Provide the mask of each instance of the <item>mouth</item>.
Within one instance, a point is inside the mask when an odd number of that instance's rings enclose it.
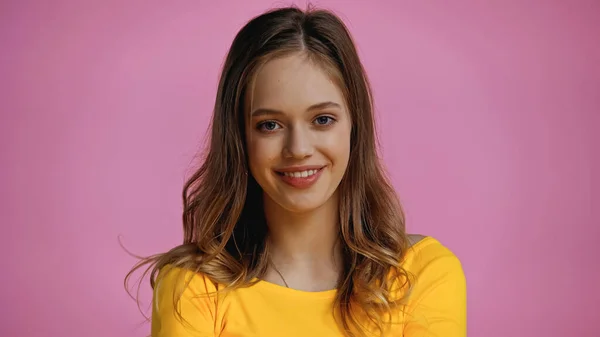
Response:
[[[312,166],[310,167],[306,167],[288,168],[284,170],[277,170],[275,171],[282,181],[287,184],[295,188],[303,189],[312,186],[318,179],[326,166]]]
[[[321,171],[324,167],[319,167],[321,168],[309,169],[302,170],[296,171],[275,171],[278,175],[293,178],[305,178],[310,177],[316,174]]]

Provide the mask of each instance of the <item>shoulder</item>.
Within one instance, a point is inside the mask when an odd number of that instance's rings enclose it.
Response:
[[[424,239],[428,238],[429,237],[424,235],[418,234],[407,234],[407,238],[410,246],[412,247],[413,246]]]
[[[215,335],[215,329],[218,318],[216,314],[217,301],[216,288],[206,276],[188,269],[166,265],[160,269],[154,285],[152,313],[152,336],[166,337],[171,336],[210,336]]]
[[[406,335],[411,335],[423,334],[441,336],[466,336],[466,280],[460,260],[451,250],[435,238],[429,237],[413,237],[413,244],[406,252],[402,262],[402,267],[410,277],[408,293],[404,293],[407,307],[406,316],[408,320],[405,329]]]
[[[431,262],[430,260],[436,260],[440,259],[447,260],[453,260],[458,263],[460,263],[460,261],[456,254],[448,247],[434,237],[416,234],[409,234],[408,237],[409,247],[406,251],[403,258],[403,263],[407,263],[412,262],[416,263]]]
[[[408,235],[410,246],[405,253],[402,262],[402,267],[410,274],[423,282],[426,279],[455,279],[460,280],[464,279],[464,272],[462,264],[460,260],[452,250],[436,239],[430,236],[416,235]]]
[[[217,292],[217,288],[213,282],[206,276],[200,273],[184,268],[171,265],[166,265],[159,270],[154,287],[155,294],[184,295],[186,294],[193,295],[209,294]]]

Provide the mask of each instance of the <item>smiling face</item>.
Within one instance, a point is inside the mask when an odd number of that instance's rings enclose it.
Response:
[[[336,201],[334,195],[348,165],[350,150],[351,120],[342,92],[329,75],[319,66],[300,53],[268,61],[258,72],[246,98],[246,140],[250,171],[265,193],[265,203],[272,202],[291,212],[307,212]]]

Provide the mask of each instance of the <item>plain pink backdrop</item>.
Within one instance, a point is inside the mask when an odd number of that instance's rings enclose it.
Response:
[[[385,161],[407,211],[409,231],[435,236],[462,259],[468,282],[468,323],[469,337],[600,336],[600,265],[598,197],[599,183],[591,178],[599,166],[600,60],[600,1],[315,1],[316,5],[336,10],[350,26],[373,85]],[[128,249],[141,255],[167,250],[181,241],[181,188],[203,139],[211,111],[220,65],[236,31],[251,17],[284,1],[7,1],[0,2],[0,148],[1,152],[0,249],[0,335],[9,337],[68,336],[106,337],[145,336],[150,329],[123,288],[122,278],[135,261],[119,247],[118,235]],[[141,296],[147,301],[150,288],[145,282]]]

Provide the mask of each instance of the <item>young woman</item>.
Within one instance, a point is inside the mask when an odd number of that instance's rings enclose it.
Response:
[[[271,11],[253,19],[235,37],[223,68],[214,109],[210,144],[202,166],[191,178],[184,188],[184,243],[168,252],[145,260],[135,269],[148,264],[154,293],[151,335],[158,337],[211,336],[231,337],[330,336],[433,336],[456,337],[466,335],[466,292],[464,275],[459,260],[434,238],[407,235],[401,207],[378,159],[370,88],[350,35],[339,18],[327,11],[284,8]]]

